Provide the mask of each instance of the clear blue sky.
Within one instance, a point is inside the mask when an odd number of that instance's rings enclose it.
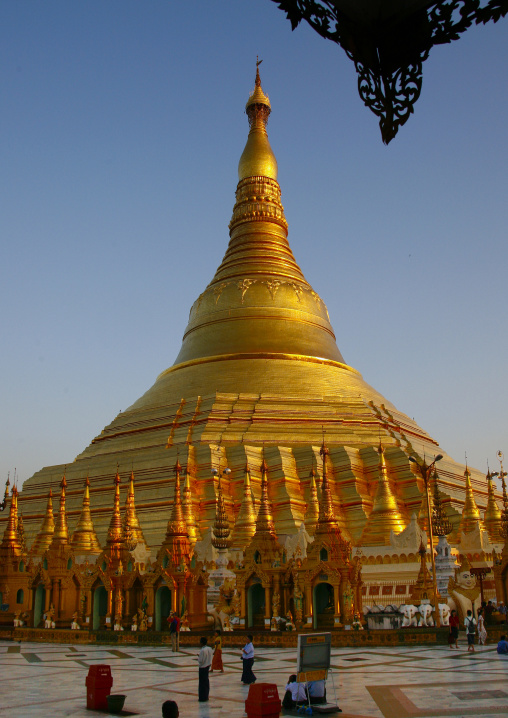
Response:
[[[508,22],[473,28],[454,44],[434,49],[424,68],[423,90],[414,115],[388,148],[382,144],[376,120],[358,98],[355,69],[342,50],[302,25],[294,33],[282,12],[270,0],[222,0],[214,2],[7,0],[0,4],[0,228],[1,244],[0,487],[16,466],[21,482],[44,465],[70,462],[115,415],[135,401],[176,358],[191,304],[211,278],[225,251],[237,177],[237,165],[248,131],[243,108],[253,84],[257,53],[263,60],[261,81],[273,104],[268,133],[276,156],[293,251],[306,276],[327,304],[339,347],[347,361],[401,410],[411,415],[453,456],[483,470],[499,448],[508,454],[507,185],[508,125]]]

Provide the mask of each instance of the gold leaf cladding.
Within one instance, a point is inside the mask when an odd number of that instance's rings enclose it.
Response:
[[[268,280],[260,282],[265,285],[266,285],[270,293],[272,299],[273,301],[278,290],[282,283],[280,280]]]
[[[250,286],[255,282],[255,280],[249,279],[243,279],[237,283],[237,287],[241,292],[241,302],[243,305],[245,295]]]

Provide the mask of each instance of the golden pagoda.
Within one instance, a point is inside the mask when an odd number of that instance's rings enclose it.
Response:
[[[384,449],[380,443],[378,450],[379,456],[379,477],[373,503],[373,507],[363,532],[360,543],[364,545],[389,545],[391,532],[400,533],[407,526],[400,513],[396,499],[390,487]]]
[[[66,512],[66,492],[67,482],[64,474],[60,483],[60,487],[59,512],[55,524],[52,541],[50,545],[50,549],[55,549],[61,546],[66,546],[69,540],[68,533],[68,528]]]
[[[274,537],[295,534],[307,519],[316,536],[337,538],[335,544],[358,545],[366,528],[373,503],[371,493],[375,451],[381,440],[389,458],[391,485],[379,477],[380,505],[389,501],[390,511],[376,513],[375,541],[397,522],[396,508],[402,518],[419,511],[422,490],[407,458],[444,454],[439,469],[446,478],[443,490],[448,516],[456,532],[464,504],[463,467],[451,459],[427,433],[362,379],[361,373],[347,364],[337,344],[325,303],[305,278],[288,243],[288,230],[277,175],[277,161],[268,141],[267,124],[271,111],[271,102],[262,87],[258,66],[253,90],[245,107],[250,130],[239,163],[235,202],[229,227],[229,243],[217,271],[192,305],[180,352],[172,365],[164,369],[150,388],[126,410],[118,414],[66,469],[61,489],[60,508],[52,538],[52,546],[69,545],[66,512],[76,517],[82,509],[82,477],[88,474],[95,492],[90,514],[101,545],[126,549],[120,511],[119,484],[112,505],[110,487],[112,467],[118,462],[136,464],[136,504],[140,529],[148,544],[168,559],[173,555],[187,564],[192,552],[194,520],[197,538],[205,535],[215,521],[216,493],[211,471],[218,444],[231,471],[224,501],[236,548],[254,540],[254,505],[262,496],[258,526],[268,521],[265,497],[270,496]],[[25,482],[22,496],[27,544],[41,552],[42,524],[48,516],[46,498],[64,465],[44,468]],[[325,431],[328,450],[323,466],[320,518],[316,523],[316,496],[311,475]],[[168,523],[168,460],[178,465],[180,455],[187,471],[182,503],[180,495],[180,467],[176,473],[172,515]],[[471,470],[478,505],[485,510],[487,494],[484,475]],[[263,469],[258,459],[264,445],[266,449]],[[201,177],[195,183],[204,187],[209,178]],[[6,516],[0,516],[0,528],[6,527]],[[302,183],[312,181],[302,172]],[[395,504],[387,499],[389,488]],[[247,477],[245,465],[253,467]],[[308,597],[305,611],[311,611]]]
[[[159,561],[163,555],[167,556],[174,566],[178,566],[182,563],[186,565],[190,562],[191,547],[182,507],[180,489],[180,473],[182,469],[178,458],[174,468],[175,476],[175,480],[173,504],[170,518],[167,525],[166,534],[160,551],[158,555]]]
[[[481,518],[479,509],[475,501],[471,481],[471,474],[467,466],[464,473],[465,481],[465,500],[459,530],[459,534],[462,533],[466,534],[472,531],[479,525],[481,531],[485,531],[485,526]]]
[[[72,535],[70,544],[73,551],[76,555],[92,555],[101,553],[101,548],[92,521],[90,507],[90,482],[88,477],[86,477],[83,497],[82,510],[77,524]]]
[[[199,528],[195,517],[194,504],[191,485],[191,477],[189,471],[187,470],[182,496],[182,507],[188,534],[190,543],[193,547],[197,541],[201,539]]]
[[[240,507],[234,526],[231,539],[231,545],[235,548],[242,550],[247,546],[255,532],[256,522],[256,514],[252,494],[250,473],[250,469],[247,463],[244,470],[244,476],[243,495]]]
[[[313,465],[310,475],[309,498],[305,515],[305,527],[310,536],[313,536],[317,527],[319,516],[319,503],[316,480],[316,472]]]
[[[55,524],[53,512],[52,495],[52,490],[49,489],[46,511],[42,525],[32,545],[31,550],[32,554],[42,556],[51,544],[53,537],[55,528]]]
[[[496,501],[494,491],[492,476],[489,469],[487,474],[488,496],[487,507],[485,511],[483,520],[491,542],[494,543],[503,543],[504,541],[501,531],[502,527],[502,513]]]
[[[129,486],[127,494],[122,527],[128,550],[132,550],[138,543],[146,544],[138,516],[136,511],[134,485],[134,473],[132,470],[129,481]]]

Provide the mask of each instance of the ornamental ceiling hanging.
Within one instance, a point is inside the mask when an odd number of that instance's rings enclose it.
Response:
[[[387,145],[414,111],[414,106],[420,95],[422,84],[422,66],[434,45],[450,43],[473,24],[496,22],[508,13],[508,0],[361,0],[273,0],[286,14],[294,30],[303,19],[323,37],[339,44],[354,63],[358,76],[358,86],[360,97],[368,108],[378,116],[383,142]]]

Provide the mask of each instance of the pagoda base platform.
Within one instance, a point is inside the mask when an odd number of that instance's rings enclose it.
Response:
[[[2,627],[0,631],[0,640],[11,640],[19,642],[51,643],[81,645],[89,644],[100,645],[171,645],[171,640],[169,632],[94,631],[62,629],[45,629]],[[438,628],[422,628],[398,629],[394,630],[370,630],[356,631],[340,629],[332,630],[332,647],[367,647],[415,645],[447,645],[449,631],[448,627]],[[252,630],[254,646],[290,648],[297,646],[298,632],[277,632]],[[222,633],[223,649],[243,647],[247,641],[247,630]],[[180,633],[180,647],[199,647],[200,637],[204,635],[211,637],[215,635],[213,631],[193,631]],[[500,639],[489,633],[490,642]]]

